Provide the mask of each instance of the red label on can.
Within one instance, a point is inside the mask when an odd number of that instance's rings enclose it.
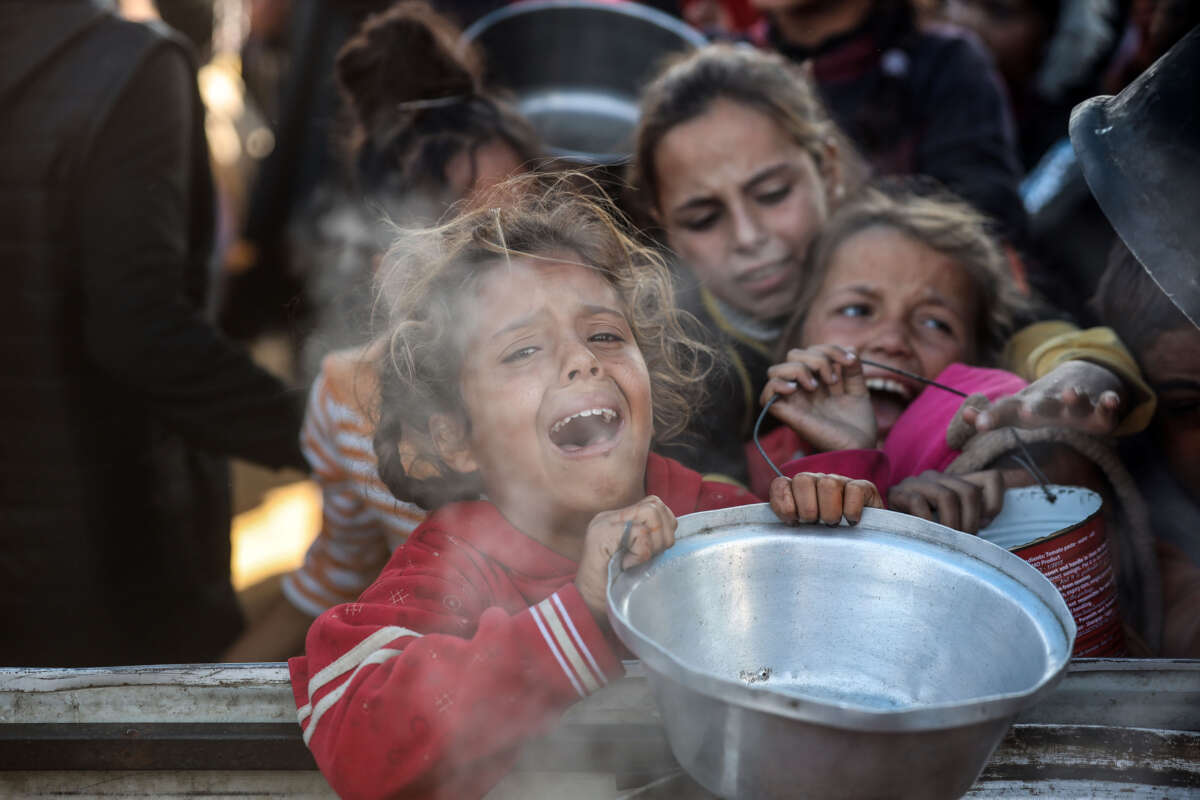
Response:
[[[1075,620],[1078,629],[1073,654],[1077,657],[1121,657],[1127,654],[1117,603],[1117,592],[1111,556],[1101,514],[1098,512],[1082,522],[1048,538],[1012,551],[1046,575],[1061,593]]]

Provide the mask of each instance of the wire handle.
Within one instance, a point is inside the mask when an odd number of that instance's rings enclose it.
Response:
[[[767,454],[761,444],[759,437],[759,431],[760,427],[771,407],[777,400],[781,399],[781,395],[776,394],[765,404],[757,419],[753,430],[752,437],[753,441],[761,456],[777,475],[786,479],[786,477]]]
[[[625,527],[617,548],[610,559],[608,567],[608,581],[610,586],[615,579],[623,570],[620,559],[630,551],[630,543],[633,520],[626,521]]]
[[[1015,428],[1011,427],[1009,429],[1022,455],[1014,455],[1013,459],[1036,480],[1050,503],[1056,502],[1057,498],[1048,487],[1050,483],[1047,477],[1037,465],[1035,460]],[[897,367],[858,357],[859,363],[895,373],[964,398],[969,397],[965,392]],[[783,397],[777,393],[766,403],[758,416],[752,432],[753,443],[764,460],[779,477],[787,478],[767,454],[760,442],[759,432],[762,424],[772,405]]]

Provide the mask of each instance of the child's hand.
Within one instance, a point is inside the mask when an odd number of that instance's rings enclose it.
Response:
[[[1007,426],[1032,427],[1061,426],[1096,435],[1109,435],[1117,428],[1121,403],[1121,393],[1124,389],[1121,379],[1105,367],[1085,361],[1067,361],[1016,394],[998,400],[983,409],[963,408],[962,419],[981,432]]]
[[[1003,473],[996,469],[956,476],[930,470],[918,476],[906,478],[889,490],[888,504],[891,509],[940,523],[949,527],[969,533],[975,533],[990,522],[1001,510],[1004,498],[1005,485]]]
[[[652,495],[626,508],[601,513],[595,516],[588,527],[575,583],[586,604],[601,625],[606,622],[606,595],[609,561],[620,545],[627,523],[632,522],[627,552],[622,559],[621,567],[625,569],[648,560],[654,555],[672,546],[675,540],[676,520],[674,515],[658,497]]]
[[[770,487],[770,505],[778,517],[785,522],[801,522],[810,523],[818,521],[831,525],[837,525],[843,517],[852,524],[859,522],[864,507],[883,508],[882,500],[874,484],[865,480],[855,480],[839,475],[812,473],[800,473],[790,479],[776,476]]]
[[[772,405],[770,412],[793,429],[817,451],[874,448],[877,442],[876,420],[860,362],[853,353],[835,345],[823,345],[789,351],[786,362],[772,366],[768,371],[769,380],[759,398],[764,405],[777,393],[781,398]]]

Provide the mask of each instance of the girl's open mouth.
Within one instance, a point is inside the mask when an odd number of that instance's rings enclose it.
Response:
[[[619,411],[611,407],[598,407],[583,410],[564,417],[553,424],[550,429],[549,436],[552,442],[566,453],[580,454],[593,448],[599,448],[615,439],[623,421]]]
[[[881,434],[888,431],[912,401],[916,394],[912,388],[896,380],[880,377],[867,377],[865,382],[870,394],[878,428]]]

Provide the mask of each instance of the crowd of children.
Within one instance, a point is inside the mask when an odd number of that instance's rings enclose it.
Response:
[[[867,507],[890,508],[974,534],[1001,511],[1006,491],[1042,476],[1102,495],[1128,648],[1135,656],[1200,658],[1200,297],[1188,299],[1200,270],[1195,225],[1177,223],[1161,179],[1148,188],[1097,172],[1092,138],[1129,124],[1129,103],[1067,139],[1066,116],[1108,66],[1112,82],[1177,46],[1125,91],[1143,100],[1159,82],[1200,69],[1200,31],[1179,3],[1162,2],[1155,36],[1133,56],[1119,37],[1129,3],[1013,3],[1005,21],[993,19],[998,3],[892,0],[688,0],[682,12],[755,42],[709,44],[668,61],[644,84],[627,166],[578,172],[550,159],[531,122],[486,81],[486,58],[426,0],[405,0],[366,19],[338,51],[333,70],[351,128],[344,180],[320,181],[291,220],[289,242],[312,309],[313,332],[298,355],[308,395],[299,448],[323,494],[322,530],[271,606],[241,634],[218,529],[228,515],[224,474],[207,449],[247,455],[273,465],[296,463],[296,404],[201,318],[211,200],[187,52],[177,40],[79,0],[65,17],[19,2],[40,33],[12,52],[0,93],[29,125],[41,125],[62,85],[105,84],[122,102],[60,113],[35,158],[6,158],[4,179],[40,204],[4,233],[27,273],[11,302],[13,386],[30,389],[9,424],[5,515],[23,535],[10,556],[12,643],[55,663],[152,661],[151,651],[257,661],[288,659],[303,740],[340,797],[482,797],[505,776],[526,740],[549,730],[568,707],[621,676],[624,651],[606,619],[607,565],[640,565],[673,545],[678,515],[765,502],[784,523],[856,524]],[[1051,184],[1090,181],[1108,218],[1086,244],[1038,249]],[[1172,142],[1159,167],[1196,198],[1200,153],[1193,131],[1145,104],[1146,147]],[[75,603],[71,587],[107,597],[82,613],[93,643],[38,642],[31,602]],[[159,135],[177,150],[166,167],[138,133],[156,58],[181,72]],[[91,71],[86,48],[54,61],[73,36],[77,48],[130,44],[125,55]],[[55,244],[79,205],[86,220],[78,243]],[[63,530],[82,554],[72,566],[50,553]],[[155,577],[150,589],[110,584],[139,570]],[[929,13],[975,28],[992,54],[965,31],[930,22]],[[122,624],[143,605],[155,611],[139,632]],[[52,342],[52,357],[29,356],[28,342]],[[160,515],[182,533],[162,545]],[[1195,90],[1171,103],[1195,111]],[[26,571],[49,590],[22,589]],[[41,140],[20,131],[10,150]],[[1130,223],[1151,208],[1156,225]]]
[[[387,90],[363,51],[386,32],[422,46],[449,77],[380,104],[389,122],[359,156],[376,185],[403,185],[434,213],[395,234],[374,278],[373,341],[326,357],[310,398],[303,443],[325,497],[324,527],[303,568],[287,578],[280,614],[240,642],[238,655],[282,656],[304,647],[289,663],[304,739],[340,796],[481,796],[510,769],[523,742],[551,727],[564,709],[622,674],[621,651],[604,616],[606,567],[626,536],[625,566],[643,562],[672,545],[677,515],[767,500],[781,520],[854,524],[866,506],[889,507],[974,533],[1001,510],[1005,489],[1034,480],[1004,452],[974,446],[1008,425],[1067,433],[1034,437],[1033,456],[1053,481],[1092,487],[1107,499],[1130,646],[1142,655],[1200,655],[1200,547],[1185,520],[1195,519],[1199,333],[1119,244],[1094,301],[1101,327],[1081,330],[1031,294],[1012,242],[978,210],[929,181],[878,179],[830,117],[806,74],[779,56],[730,45],[712,45],[668,64],[645,90],[627,199],[652,236],[641,236],[588,175],[550,172],[501,100],[485,94],[469,59],[446,46],[442,20],[412,2],[370,21],[338,61],[343,83],[369,131],[362,89]],[[1175,487],[1154,517],[1155,585],[1120,555],[1146,534],[1125,512],[1133,480],[1109,458],[1117,435],[1124,455],[1157,468],[1138,475],[1145,490]],[[455,122],[461,104],[493,108],[465,133]],[[768,404],[771,418],[759,444],[750,440],[754,420]],[[467,180],[453,177],[455,159],[465,159]],[[502,169],[480,163],[493,150]]]

